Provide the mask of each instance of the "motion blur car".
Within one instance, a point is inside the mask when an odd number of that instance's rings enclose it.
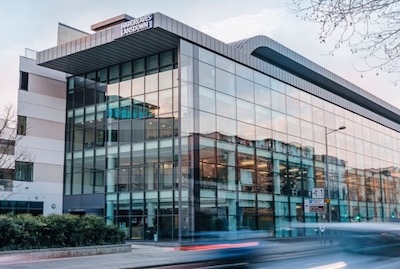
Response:
[[[319,236],[323,235],[322,239],[327,242],[334,243],[342,249],[342,250],[354,253],[374,255],[400,257],[400,223],[396,222],[348,222],[346,223],[301,223],[293,224],[294,227],[300,228],[310,229],[318,232]]]
[[[340,241],[344,250],[355,253],[384,256],[399,257],[400,255],[400,223],[346,223],[348,224],[343,224],[334,229],[340,232]]]
[[[177,249],[181,251],[189,251],[198,253],[197,260],[205,262],[209,265],[211,264],[218,265],[218,268],[250,268],[251,264],[257,262],[261,257],[263,241],[263,233],[251,231],[224,231],[222,232],[207,232],[197,233],[192,236],[191,239],[181,244]]]

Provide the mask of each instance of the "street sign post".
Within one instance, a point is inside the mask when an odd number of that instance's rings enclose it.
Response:
[[[305,206],[304,211],[306,213],[323,213],[325,212],[324,203],[324,199],[317,198],[319,199],[305,199],[304,208]]]
[[[317,199],[323,199],[324,197],[324,188],[313,188],[312,191],[312,198]]]

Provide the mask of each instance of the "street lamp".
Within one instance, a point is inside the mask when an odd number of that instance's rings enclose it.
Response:
[[[346,127],[344,126],[340,126],[339,128],[335,129],[328,129],[325,125],[325,145],[326,149],[325,154],[326,152],[325,161],[325,178],[327,183],[326,188],[327,186],[328,197],[327,197],[329,202],[328,203],[328,222],[331,222],[332,220],[331,207],[331,203],[330,198],[331,200],[330,189],[329,177],[328,168],[328,135],[334,132],[346,129]]]

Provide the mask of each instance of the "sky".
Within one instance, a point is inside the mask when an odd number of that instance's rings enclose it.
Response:
[[[351,53],[344,47],[332,56],[327,56],[332,48],[332,43],[321,44],[318,39],[319,25],[301,20],[288,10],[285,5],[285,0],[204,0],[200,1],[176,0],[156,0],[148,1],[126,0],[16,0],[0,0],[0,76],[1,80],[0,97],[0,106],[16,104],[19,79],[19,57],[25,53],[25,48],[39,51],[55,46],[57,41],[57,31],[58,23],[62,23],[86,32],[91,33],[90,26],[103,20],[123,14],[127,14],[133,17],[138,17],[155,12],[160,12],[224,42],[231,42],[257,35],[266,35],[283,45],[333,72],[390,104],[400,109],[400,95],[399,88],[392,83],[393,78],[383,73],[378,75],[374,72],[361,73],[357,70],[364,70],[366,67],[360,55]]]

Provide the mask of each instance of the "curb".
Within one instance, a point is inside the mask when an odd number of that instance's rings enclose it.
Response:
[[[8,251],[4,251],[0,252],[0,264],[19,261],[24,261],[24,262],[36,260],[46,259],[63,258],[84,256],[106,254],[131,252],[132,248],[130,244],[120,244],[116,245],[110,245],[75,247],[60,248],[48,249],[34,249],[30,250]]]

